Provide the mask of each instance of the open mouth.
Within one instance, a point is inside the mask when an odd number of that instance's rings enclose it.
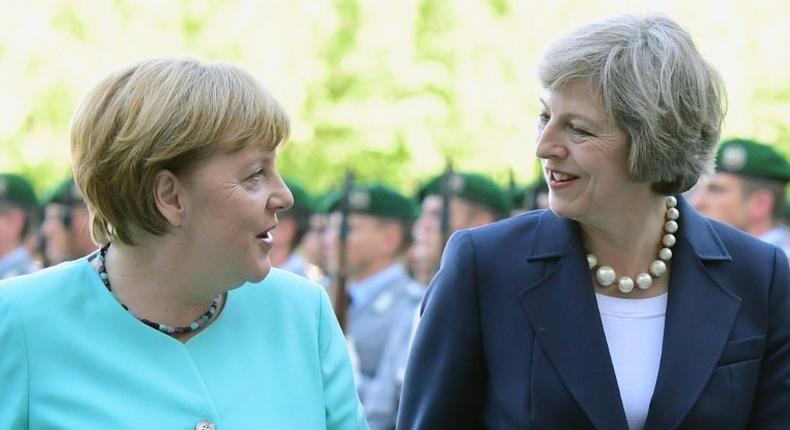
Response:
[[[550,183],[556,185],[560,185],[568,183],[580,178],[577,176],[562,172],[553,170],[549,170],[549,175]]]
[[[272,242],[273,238],[272,234],[271,233],[271,229],[256,235],[256,238],[262,241],[270,244]]]

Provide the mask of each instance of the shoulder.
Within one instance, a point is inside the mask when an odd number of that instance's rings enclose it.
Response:
[[[573,230],[570,226],[570,221],[561,219],[549,210],[535,210],[479,227],[460,230],[454,233],[448,242],[445,253],[453,256],[497,265],[506,260],[509,265],[513,259],[521,260],[537,251],[548,238],[553,241],[560,240],[567,243],[573,236]]]
[[[775,246],[754,237],[742,231],[717,221],[705,218],[705,222],[716,234],[720,240],[722,245],[730,255],[733,262],[754,263],[770,263],[777,248]]]

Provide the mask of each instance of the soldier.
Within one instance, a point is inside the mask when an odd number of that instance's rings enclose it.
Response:
[[[716,156],[716,173],[702,180],[693,193],[691,199],[697,210],[707,216],[730,225],[781,248],[790,256],[790,234],[786,225],[782,223],[785,207],[785,187],[790,179],[790,165],[785,158],[770,146],[744,139],[732,139],[722,143]]]
[[[444,192],[451,197],[448,206],[449,228],[448,235],[459,229],[480,226],[507,217],[510,213],[510,204],[506,192],[492,180],[479,174],[463,173],[453,173],[434,178],[421,188],[418,194],[422,210],[413,230],[414,244],[410,253],[412,268],[415,278],[426,286],[437,270],[446,237],[441,232],[442,209],[444,204],[442,194],[442,181],[447,181]]]
[[[535,182],[522,189],[516,189],[512,194],[512,215],[516,215],[536,209],[543,209],[548,208],[548,186],[542,173]]]
[[[82,194],[76,185],[74,180],[70,178],[58,186],[47,200],[45,207],[44,220],[41,227],[41,232],[44,238],[44,253],[48,265],[54,265],[64,261],[75,259],[86,255],[95,250],[96,246],[91,238],[89,213]]]
[[[309,227],[309,220],[314,211],[312,199],[304,188],[297,182],[286,179],[285,182],[294,197],[294,203],[291,208],[278,214],[278,225],[273,231],[273,247],[270,256],[272,265],[309,278],[308,273],[314,273],[310,265],[301,254],[299,246]]]
[[[399,366],[380,366],[383,361],[405,363],[411,319],[422,296],[422,288],[408,274],[400,260],[409,245],[411,226],[416,216],[417,209],[414,201],[383,185],[353,185],[348,195],[348,233],[346,238],[344,271],[348,281],[346,288],[351,299],[348,314],[347,334],[358,359],[358,389],[371,429],[394,428],[402,376],[397,380]],[[330,207],[335,211],[330,215],[328,232],[330,257],[333,261],[332,250],[338,248],[341,198],[339,193]]]
[[[25,242],[36,220],[37,200],[31,183],[21,176],[13,174],[0,174],[0,279],[31,273],[37,270],[38,266],[25,246]]]

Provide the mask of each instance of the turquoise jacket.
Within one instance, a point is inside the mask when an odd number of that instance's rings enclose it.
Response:
[[[143,324],[122,308],[101,282],[86,258],[0,283],[0,429],[193,429],[201,422],[212,422],[217,430],[248,429],[364,429],[368,428],[356,392],[346,344],[323,289],[298,276],[274,268],[262,283],[245,285],[229,292],[224,310],[212,324],[184,344]]]

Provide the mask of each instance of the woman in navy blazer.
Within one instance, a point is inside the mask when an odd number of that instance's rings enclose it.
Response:
[[[441,268],[428,290],[407,371],[398,423],[398,429],[627,429],[790,429],[790,268],[782,251],[696,213],[682,196],[709,166],[723,116],[723,89],[717,73],[701,58],[688,34],[669,18],[621,16],[587,25],[552,43],[538,66],[543,88],[537,147],[550,188],[550,210],[537,211],[477,229],[460,231],[448,241]]]

